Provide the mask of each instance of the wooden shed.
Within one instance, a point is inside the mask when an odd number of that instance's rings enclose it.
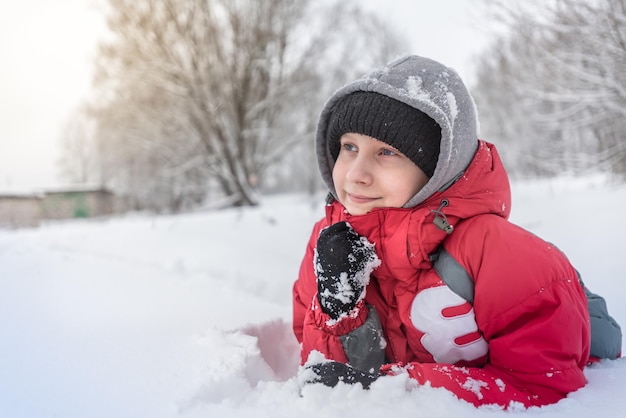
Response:
[[[42,221],[110,216],[125,211],[123,201],[110,191],[101,187],[85,187],[87,186],[44,191],[40,193],[0,193],[0,228],[38,227]]]
[[[35,227],[39,226],[42,215],[42,208],[41,206],[42,196],[37,194],[0,193],[0,228],[12,228]]]
[[[118,203],[115,195],[110,191],[104,188],[85,188],[69,188],[61,190],[47,191],[43,194],[43,198],[41,202],[42,214],[42,218],[50,220],[80,218],[89,218],[113,215],[118,210]]]

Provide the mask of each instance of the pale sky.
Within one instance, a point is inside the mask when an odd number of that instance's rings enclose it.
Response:
[[[97,43],[105,31],[104,15],[96,5],[99,0],[22,0],[0,2],[0,191],[28,191],[65,185],[58,175],[58,160],[60,156],[60,139],[64,125],[75,108],[88,95]],[[485,25],[477,20],[473,8],[477,0],[448,0],[439,2],[422,0],[366,0],[365,3],[407,36],[413,49],[409,52],[435,59],[456,69],[466,82],[471,82],[473,75],[471,60],[486,44],[486,35],[477,28]]]

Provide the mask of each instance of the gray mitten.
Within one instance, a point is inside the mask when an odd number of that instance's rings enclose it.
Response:
[[[360,382],[364,389],[369,389],[370,385],[379,377],[379,373],[369,373],[358,370],[346,364],[334,361],[330,361],[306,367],[313,372],[313,378],[306,383],[321,383],[330,387],[334,387],[340,382],[353,385]]]
[[[385,359],[385,348],[387,344],[384,337],[381,322],[378,314],[374,306],[368,305],[369,310],[367,319],[365,323],[351,332],[340,336],[340,339],[349,364],[356,369],[370,373],[377,373],[380,368],[383,364]]]

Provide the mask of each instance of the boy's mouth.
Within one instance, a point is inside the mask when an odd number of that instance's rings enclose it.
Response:
[[[361,204],[371,203],[370,202],[377,200],[377,198],[370,197],[362,195],[357,194],[347,193],[348,199],[354,203]]]

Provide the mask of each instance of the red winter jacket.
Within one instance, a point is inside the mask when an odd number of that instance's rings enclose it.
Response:
[[[586,300],[574,269],[563,254],[553,246],[507,220],[510,209],[510,191],[508,179],[495,148],[482,140],[475,157],[462,178],[444,192],[437,193],[415,208],[380,208],[362,216],[350,216],[337,201],[326,207],[326,217],[315,225],[294,288],[294,331],[302,346],[302,363],[313,349],[336,361],[348,362],[339,337],[353,330],[365,322],[368,312],[366,306],[356,318],[346,318],[335,324],[317,307],[316,279],[313,267],[313,254],[319,232],[328,225],[345,220],[359,233],[373,242],[382,264],[374,271],[364,301],[378,310],[387,344],[385,353],[388,363],[404,365],[409,374],[420,383],[448,389],[458,397],[476,405],[497,404],[506,407],[513,401],[529,406],[553,403],[586,384],[583,369],[589,359],[590,327]],[[465,269],[475,281],[474,304],[470,305],[450,290],[433,269],[429,257],[442,242],[445,248]],[[449,237],[433,223],[434,213],[445,199],[450,204],[441,210],[455,229]],[[388,364],[382,370],[392,370]]]

